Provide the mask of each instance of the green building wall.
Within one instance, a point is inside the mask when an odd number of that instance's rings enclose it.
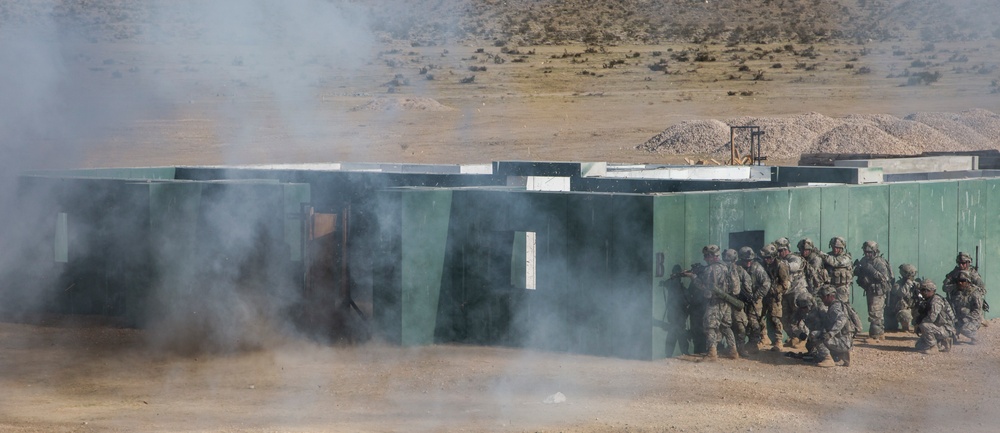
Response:
[[[659,324],[670,320],[666,300],[669,293],[663,288],[672,284],[669,270],[686,269],[693,263],[701,261],[701,247],[712,242],[728,249],[728,233],[761,230],[767,243],[785,235],[793,244],[803,237],[809,237],[826,252],[829,239],[835,236],[844,236],[848,250],[856,259],[861,257],[861,244],[867,240],[876,240],[897,277],[899,264],[910,263],[918,267],[920,277],[930,279],[940,286],[946,273],[954,267],[954,258],[959,250],[974,255],[978,246],[980,271],[989,288],[1000,274],[991,263],[1000,251],[1000,224],[995,223],[1000,215],[1000,179],[975,179],[967,180],[850,186],[801,187],[688,194],[665,194],[654,197],[654,250],[652,254],[654,269],[666,268],[666,272],[654,272],[652,280],[652,359],[661,358],[677,353],[664,347],[665,332]],[[852,303],[861,315],[867,329],[867,306],[862,290],[854,284],[852,288]],[[999,302],[994,289],[986,298],[994,304]]]

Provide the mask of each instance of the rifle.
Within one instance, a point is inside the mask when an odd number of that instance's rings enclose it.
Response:
[[[975,264],[974,268],[978,273],[979,263],[979,245],[976,245],[975,250]],[[983,313],[990,312],[990,307],[984,296],[983,303]],[[981,288],[984,289],[986,288]]]
[[[744,303],[737,298],[725,292],[720,289],[714,287],[710,289],[712,292],[734,308],[738,308],[741,312],[744,308]]]
[[[705,264],[697,263],[692,264],[690,269],[677,272],[671,274],[670,277],[672,279],[682,278],[683,277],[690,276],[690,274],[698,275],[705,269]]]
[[[709,290],[718,297],[735,308],[743,310],[744,306],[744,303],[736,297],[724,292],[720,289],[714,287]],[[672,273],[670,278],[679,278],[692,275],[690,274],[700,275],[706,266],[699,263],[692,264],[692,265],[690,270],[686,270],[676,273]]]

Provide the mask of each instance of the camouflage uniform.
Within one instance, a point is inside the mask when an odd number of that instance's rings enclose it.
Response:
[[[820,253],[824,266],[830,278],[830,284],[834,287],[837,292],[838,299],[843,302],[850,302],[850,288],[853,278],[852,256],[845,250],[841,250],[840,252]],[[836,237],[830,240],[830,248],[845,248],[844,238]]]
[[[706,308],[703,320],[703,327],[705,331],[708,356],[714,359],[717,355],[717,345],[723,338],[730,349],[729,357],[738,358],[735,337],[732,330],[732,311],[731,307],[720,294],[739,295],[739,287],[728,267],[719,260],[719,248],[713,244],[703,248],[703,256],[705,256],[707,265],[700,274],[696,275],[692,284],[698,287],[706,301]]]
[[[885,332],[884,323],[884,314],[886,297],[890,290],[894,279],[890,266],[887,260],[879,254],[878,243],[868,240],[862,246],[866,256],[854,263],[854,270],[858,284],[864,291],[867,299],[869,327],[869,337],[875,340],[882,338]]]
[[[950,299],[957,285],[957,278],[960,272],[967,271],[971,280],[972,285],[976,287],[982,297],[985,298],[986,292],[986,286],[976,268],[971,266],[972,258],[966,253],[960,252],[956,258],[956,265],[954,269],[946,275],[943,285],[943,289],[949,299]]]
[[[722,255],[723,260],[738,285],[737,297],[744,303],[744,309],[732,308],[732,328],[736,343],[736,349],[741,355],[746,356],[747,354],[744,349],[747,337],[748,323],[748,316],[745,310],[746,306],[753,302],[753,297],[751,277],[742,267],[737,264],[738,252],[733,249],[726,249]]]
[[[957,285],[950,294],[950,301],[955,313],[955,323],[957,334],[969,338],[971,344],[976,344],[977,340],[977,332],[982,322],[983,318],[982,312],[983,308],[983,300],[978,287],[972,284],[972,277],[968,271],[962,271],[954,278]]]
[[[772,350],[780,351],[780,342],[783,334],[782,317],[782,297],[787,290],[790,283],[787,263],[777,257],[777,251],[773,244],[768,244],[761,249],[760,255],[764,262],[764,268],[771,282],[770,290],[764,297],[762,301],[763,311],[774,330],[774,335],[770,340],[772,344]]]
[[[785,343],[785,347],[797,347],[800,343],[799,335],[803,332],[800,322],[795,320],[794,316],[797,309],[797,298],[812,298],[808,292],[804,269],[804,263],[801,257],[790,252],[789,243],[787,238],[782,237],[774,242],[780,258],[787,263],[789,275],[789,285],[781,300],[783,316],[783,327],[789,338]]]
[[[899,266],[900,279],[895,283],[888,300],[889,316],[895,318],[898,327],[893,327],[906,333],[910,331],[913,318],[912,309],[919,295],[918,288],[919,282],[915,278],[917,271],[916,267],[910,264],[903,264]]]
[[[804,265],[803,271],[806,281],[806,286],[809,293],[814,297],[818,297],[818,290],[829,281],[829,277],[824,267],[822,258],[810,238],[804,238],[799,241],[797,246]]]
[[[916,344],[917,349],[925,353],[936,346],[943,351],[949,351],[956,333],[954,326],[955,321],[954,312],[950,304],[941,297],[935,293],[936,287],[932,281],[924,280],[920,285],[921,298],[917,305],[915,315],[916,330],[920,337]]]
[[[689,319],[690,301],[688,290],[677,277],[676,272],[671,278],[661,281],[660,285],[664,290],[665,306],[664,316],[661,325],[666,333],[665,344],[667,356],[671,356],[677,351],[683,354],[689,354],[691,341],[687,323]],[[674,271],[679,272],[681,267],[676,266]]]
[[[847,311],[848,305],[844,302],[839,300],[836,289],[831,286],[826,286],[819,291],[827,307],[826,311],[820,314],[819,328],[811,331],[810,336],[814,338],[816,343],[816,356],[820,361],[819,365],[823,367],[833,367],[835,359],[843,359],[845,367],[850,365],[850,353],[852,346],[852,333]]]
[[[755,260],[756,256],[752,248],[744,247],[739,250],[740,265],[744,268],[750,279],[752,302],[747,302],[745,308],[748,318],[748,347],[759,348],[766,333],[766,325],[763,314],[763,298],[771,291],[771,281],[765,268],[759,261]]]
[[[855,330],[860,330],[862,326],[860,318],[850,303],[850,290],[853,278],[853,264],[851,254],[845,250],[846,244],[843,238],[839,237],[833,237],[829,243],[831,249],[831,253],[824,253],[820,252],[825,268],[830,279],[829,283],[836,290],[838,299],[846,304],[849,319],[853,323]]]

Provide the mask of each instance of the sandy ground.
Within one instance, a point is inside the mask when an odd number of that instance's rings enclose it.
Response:
[[[777,353],[763,352],[748,359],[709,362],[694,356],[647,362],[487,347],[442,345],[416,348],[403,348],[374,343],[350,347],[317,346],[294,338],[264,350],[223,355],[179,356],[148,349],[141,331],[52,319],[36,324],[0,323],[0,431],[20,432],[177,431],[222,432],[391,432],[406,431],[589,432],[612,431],[649,432],[799,432],[806,431],[857,432],[995,431],[1000,393],[995,373],[999,365],[997,323],[983,330],[980,345],[958,344],[952,352],[923,355],[912,350],[915,336],[897,333],[875,346],[861,342],[855,347],[852,366],[827,369],[807,365]],[[564,403],[545,403],[557,392],[565,396]]]
[[[485,54],[500,52],[492,46],[380,47],[386,55],[350,66],[290,49],[284,63],[268,65],[223,47],[188,45],[175,50],[124,43],[67,48],[58,103],[38,98],[8,116],[16,126],[42,117],[46,132],[5,137],[24,141],[17,168],[188,165],[356,161],[427,163],[486,163],[498,160],[555,160],[668,163],[677,158],[641,152],[634,147],[669,126],[685,120],[753,115],[885,113],[900,116],[922,111],[956,112],[978,107],[1000,113],[994,74],[977,72],[971,66],[995,63],[997,47],[988,42],[935,46],[939,55],[932,65],[945,74],[933,85],[906,86],[899,73],[935,53],[921,53],[921,42],[880,44],[817,47],[822,54],[809,58],[787,51],[747,60],[747,52],[728,52],[720,45],[707,46],[721,60],[703,63],[671,61],[670,74],[649,70],[655,52],[699,47],[613,47],[606,53],[584,53],[585,47],[540,47],[522,62],[492,63]],[[819,369],[770,352],[745,360],[708,363],[692,357],[646,362],[475,346],[395,347],[374,342],[359,346],[319,346],[293,336],[254,352],[185,356],[154,350],[140,331],[76,320],[0,324],[0,432],[181,431],[230,432],[561,431],[565,432],[924,431],[996,431],[1000,395],[997,323],[984,330],[980,346],[958,345],[952,353],[925,356],[912,351],[914,337],[895,333],[878,346],[859,344],[850,368]],[[423,106],[451,108],[352,110],[380,98],[430,98]],[[641,56],[611,70],[601,64],[635,54]],[[11,66],[45,66],[44,60],[26,56]],[[410,82],[388,92],[397,73]],[[945,62],[955,54],[969,57],[961,66]],[[567,397],[564,403],[545,404],[558,391]],[[765,71],[764,80],[751,80],[752,71]],[[417,70],[431,65],[432,81]],[[581,53],[581,57],[555,58],[563,53]],[[459,81],[473,74],[473,84]]]

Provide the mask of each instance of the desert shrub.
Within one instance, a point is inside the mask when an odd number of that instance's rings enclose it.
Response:
[[[709,53],[707,52],[702,51],[697,53],[694,59],[695,62],[712,62],[716,61],[716,58]]]
[[[667,67],[667,62],[665,59],[661,59],[657,62],[652,64],[647,65],[650,70],[656,72],[662,71],[666,71]]]
[[[940,72],[936,72],[932,73],[924,71],[919,73],[913,74],[908,77],[907,84],[908,86],[923,85],[929,85],[939,80],[940,76],[941,76]]]

